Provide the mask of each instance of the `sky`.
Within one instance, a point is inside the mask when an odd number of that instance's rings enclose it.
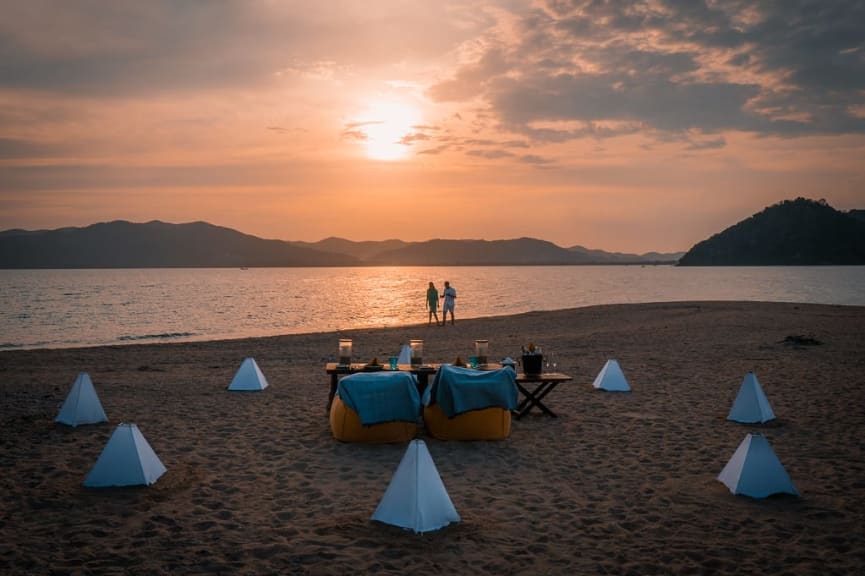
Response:
[[[623,252],[681,251],[778,201],[800,197],[824,199],[839,211],[865,207],[865,3],[860,0],[655,0],[633,1],[531,0],[147,0],[0,0],[0,229],[51,229],[113,220],[183,222],[202,220],[265,238],[312,241],[335,235],[353,240],[506,239],[528,236],[556,243]]]

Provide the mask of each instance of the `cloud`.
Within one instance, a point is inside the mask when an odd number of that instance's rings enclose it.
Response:
[[[502,52],[498,48],[494,47],[484,53],[477,62],[462,67],[453,78],[437,83],[430,88],[428,94],[431,98],[440,102],[469,100],[480,95],[485,91],[485,83],[508,70],[508,65]]]
[[[266,166],[242,165],[216,165],[203,167],[198,165],[152,165],[128,166],[65,164],[42,164],[30,166],[0,166],[0,189],[14,191],[13,193],[59,190],[103,190],[110,194],[120,188],[131,189],[156,189],[164,187],[196,187],[203,188],[226,187],[242,187],[254,183],[262,186],[274,177],[275,168]]]
[[[413,130],[422,131],[438,131],[441,129],[439,126],[433,125],[414,125],[411,127]]]
[[[29,140],[6,138],[0,138],[0,159],[15,159],[39,157],[44,157],[67,152],[69,151],[61,145],[55,144],[48,144]]]
[[[489,112],[504,129],[542,141],[559,142],[583,138],[606,138],[638,132],[649,134],[737,131],[784,136],[865,132],[865,119],[858,113],[865,100],[865,3],[854,0],[815,4],[806,0],[748,2],[735,0],[706,3],[683,0],[601,2],[589,0],[551,0],[518,16],[517,33],[505,42],[488,41],[485,53],[427,91],[436,101],[479,100],[489,105]],[[723,146],[721,137],[691,145],[696,149]]]
[[[275,81],[330,80],[358,69],[385,67],[402,58],[429,59],[449,50],[453,44],[472,37],[485,20],[467,21],[462,14],[454,14],[447,6],[424,0],[379,1],[371,5],[350,0],[330,0],[325,3],[260,0],[233,1],[117,0],[27,0],[0,0],[0,55],[0,88],[75,93],[104,98],[226,88],[241,89],[265,86]]]
[[[710,131],[722,129],[746,129],[751,119],[744,109],[747,102],[758,93],[757,87],[724,83],[676,83],[664,77],[644,75],[635,80],[618,74],[578,75],[539,76],[520,81],[505,80],[499,81],[489,95],[504,124],[516,130],[524,129],[532,122],[554,120],[642,122],[656,129],[676,131],[698,128]],[[595,130],[594,135],[605,136]]]
[[[467,146],[499,146],[509,148],[527,148],[531,146],[526,141],[520,140],[515,140],[499,141],[491,139],[466,139],[461,143]]]
[[[420,141],[437,143],[438,145],[431,148],[426,148],[418,151],[417,154],[424,155],[438,155],[448,150],[463,151],[469,156],[491,159],[510,158],[516,158],[515,154],[507,149],[527,149],[532,147],[526,140],[499,140],[492,138],[465,138],[449,134],[430,134],[419,132],[415,132],[404,137],[399,143],[409,145]],[[536,164],[544,163],[531,160],[525,163]]]
[[[308,132],[308,130],[304,128],[292,127],[287,127],[275,125],[266,126],[266,130],[270,131],[277,134],[300,134]]]
[[[446,145],[441,145],[431,148],[421,150],[416,153],[419,155],[438,155],[444,152],[450,148],[450,146],[445,144]]]
[[[34,0],[26,3],[4,3],[4,22],[0,27],[0,40],[4,56],[1,86],[9,88],[51,90],[106,96],[206,86],[210,87],[246,81],[270,71],[272,62],[260,53],[252,35],[253,18],[230,3],[176,3],[165,0],[143,3],[120,0],[113,2],[88,1],[73,3]],[[249,41],[248,50],[238,50],[239,43]],[[217,41],[212,34],[216,29],[222,32]]]
[[[369,140],[369,136],[363,128],[370,126],[380,125],[384,122],[377,120],[372,120],[370,121],[365,121],[349,122],[345,123],[341,135],[343,139],[351,141],[365,141]]]
[[[517,159],[522,163],[533,165],[542,166],[551,164],[552,160],[536,155],[522,155]]]
[[[351,141],[358,141],[362,142],[368,140],[368,136],[365,132],[361,130],[351,129],[347,129],[342,132],[343,139]]]
[[[715,138],[698,141],[693,141],[688,145],[687,149],[693,151],[716,149],[722,148],[726,146],[726,139],[722,137]]]
[[[427,141],[431,139],[432,137],[422,132],[412,132],[400,138],[399,143],[405,145],[412,145],[417,142]]]
[[[60,95],[67,103],[119,98],[137,102],[192,102],[202,94],[225,107],[207,121],[216,124],[236,117],[232,106],[261,111],[261,123],[274,133],[286,133],[282,125],[303,126],[312,111],[323,115],[308,127],[323,126],[339,136],[340,128],[324,116],[352,117],[347,110],[359,94],[401,91],[433,100],[440,108],[404,137],[405,143],[428,142],[424,155],[453,150],[536,148],[586,139],[602,140],[638,134],[662,141],[680,141],[694,150],[723,146],[725,132],[788,136],[865,133],[865,4],[857,0],[814,3],[807,0],[711,0],[619,0],[499,0],[428,2],[424,0],[383,0],[372,4],[341,0],[317,4],[291,1],[195,2],[116,0],[31,0],[24,2],[0,0],[0,93]],[[9,139],[45,138],[22,122]],[[343,125],[344,140],[364,140],[363,127]],[[42,119],[48,108],[37,110]]]
[[[496,159],[513,157],[514,154],[506,150],[497,149],[489,150],[484,149],[480,150],[469,150],[466,154],[470,156],[488,159]]]

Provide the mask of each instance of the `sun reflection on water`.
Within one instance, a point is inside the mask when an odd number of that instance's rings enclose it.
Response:
[[[419,324],[426,324],[425,294],[428,283],[433,280],[440,292],[446,279],[457,289],[456,319],[603,304],[695,300],[750,300],[865,305],[865,267],[678,268],[666,266],[544,266],[538,267],[409,267],[110,270],[0,270],[0,349],[24,347],[63,347],[138,342],[203,340]]]

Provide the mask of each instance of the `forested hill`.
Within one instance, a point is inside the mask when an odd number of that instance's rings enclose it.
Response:
[[[678,261],[681,266],[791,265],[865,265],[865,221],[860,210],[845,212],[838,211],[822,200],[818,201],[802,198],[784,201],[766,208],[760,212],[695,245]]]

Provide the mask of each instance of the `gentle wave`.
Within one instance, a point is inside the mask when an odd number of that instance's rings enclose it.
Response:
[[[120,336],[116,339],[119,341],[134,341],[159,340],[185,338],[189,338],[197,336],[197,334],[193,332],[175,332],[171,333],[150,334],[140,335],[128,335]]]
[[[24,348],[26,344],[20,343],[0,343],[0,350],[9,349]]]
[[[865,267],[713,267],[629,266],[529,266],[505,267],[253,268],[245,271],[228,269],[0,270],[0,350],[28,348],[66,348],[130,343],[195,341],[426,324],[425,293],[430,280],[441,290],[446,279],[457,289],[456,320],[597,305],[698,300],[733,300],[865,305]]]

